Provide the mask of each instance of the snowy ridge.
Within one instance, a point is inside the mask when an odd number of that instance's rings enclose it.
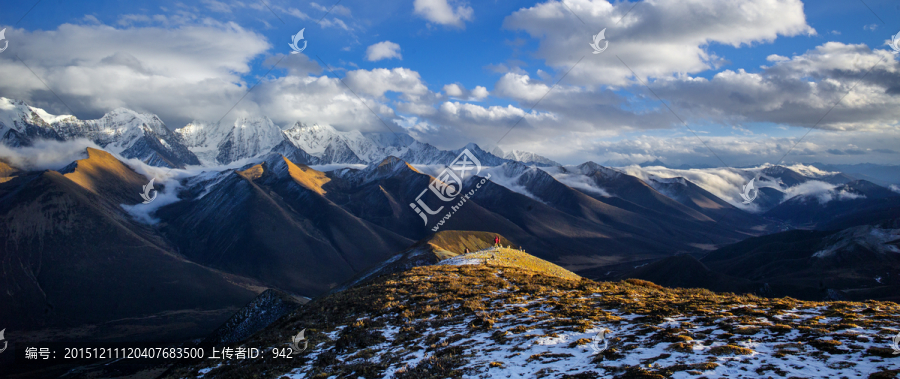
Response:
[[[547,158],[531,152],[516,150],[512,150],[500,156],[503,158],[514,161],[518,161],[527,164],[532,164],[540,166],[560,166],[560,164]]]
[[[81,120],[73,116],[55,116],[41,109],[28,106],[23,102],[0,97],[0,135],[4,144],[15,147],[22,146],[30,146],[35,140],[42,139],[65,141],[82,138],[89,139],[107,151],[128,158],[136,158],[152,165],[176,167],[201,163],[196,156],[185,147],[180,136],[170,131],[158,116],[120,108],[112,110],[97,120]]]
[[[851,252],[858,249],[870,251],[879,254],[900,254],[900,229],[886,229],[875,226],[867,225],[846,229],[828,239],[828,246],[814,254],[813,257],[820,258],[832,257],[842,250]]]
[[[224,140],[232,129],[219,123],[207,123],[200,121],[194,121],[181,128],[174,130],[181,137],[186,147],[195,154],[204,166],[212,166],[220,163],[215,160],[219,153],[218,146]]]
[[[36,138],[64,141],[86,137],[110,152],[119,154],[126,158],[137,158],[150,165],[169,166],[201,165],[211,167],[248,158],[256,158],[275,151],[307,164],[367,164],[376,163],[392,155],[414,164],[449,164],[463,149],[452,151],[441,150],[429,144],[417,141],[407,134],[350,131],[342,132],[327,124],[307,124],[297,121],[288,128],[280,127],[267,117],[238,118],[232,125],[195,120],[171,132],[159,117],[122,108],[114,109],[98,120],[80,120],[73,116],[64,115],[56,116],[17,100],[0,97],[0,143],[13,147],[30,146]],[[466,147],[486,166],[496,166],[512,160],[523,160],[539,165],[551,165],[556,163],[536,154],[519,151],[510,152],[510,158],[502,158],[486,152],[473,143]]]
[[[275,125],[267,116],[259,118],[240,118],[235,121],[234,125],[224,139],[218,143],[218,150],[217,161],[225,164],[245,158],[256,157],[266,153],[283,141],[285,137],[280,128]]]
[[[892,302],[805,302],[792,299],[768,299],[690,289],[667,289],[644,282],[597,283],[549,277],[507,269],[504,265],[491,264],[491,254],[476,258],[461,256],[442,261],[440,265],[415,268],[388,279],[368,284],[354,295],[366,297],[360,301],[373,306],[353,315],[328,314],[335,324],[319,332],[316,344],[296,366],[274,365],[263,360],[246,363],[228,362],[216,370],[221,375],[233,374],[248,368],[290,378],[327,377],[356,377],[363,368],[374,377],[389,378],[446,377],[492,378],[497,377],[599,378],[656,377],[690,378],[825,377],[891,377],[895,367],[890,342],[900,327],[900,308]],[[248,343],[268,347],[284,345],[285,328],[271,328],[252,338]],[[322,315],[290,315],[292,324],[306,325]],[[343,303],[329,298],[317,304],[324,312]],[[185,373],[219,364],[211,360],[184,369]],[[467,292],[466,296],[452,295],[461,288]],[[438,301],[436,293],[450,293]]]

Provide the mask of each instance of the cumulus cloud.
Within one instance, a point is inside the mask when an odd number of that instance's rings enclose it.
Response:
[[[366,59],[369,61],[379,61],[379,60],[395,58],[402,60],[402,56],[400,52],[400,45],[389,41],[384,41],[372,45],[367,48],[366,55]]]
[[[94,119],[115,108],[122,107],[158,115],[172,130],[195,120],[231,122],[238,117],[267,115],[281,125],[289,125],[298,120],[331,124],[340,130],[383,131],[384,127],[370,110],[387,119],[395,118],[395,111],[381,97],[389,91],[401,93],[406,107],[420,109],[430,107],[436,96],[424,85],[418,72],[404,68],[349,71],[344,80],[360,97],[356,96],[335,78],[320,75],[324,70],[317,62],[302,54],[267,56],[263,55],[272,46],[263,35],[235,24],[206,20],[167,27],[160,25],[117,27],[105,25],[60,25],[57,30],[31,31],[9,28],[6,35],[22,42],[10,47],[10,54],[0,55],[0,70],[6,74],[0,84],[0,93],[56,114],[74,114],[83,119]],[[265,56],[263,66],[271,67],[278,63],[269,76],[244,78],[251,70],[251,61]],[[14,58],[20,56],[41,80]],[[62,103],[46,89],[42,81],[61,97]]]
[[[422,81],[418,72],[404,68],[384,69],[362,70],[349,71],[345,79],[352,88],[356,88],[357,93],[361,92],[367,94],[375,96],[383,96],[385,92],[390,91],[401,93],[410,99],[426,95],[429,91]]]
[[[562,70],[573,69],[568,75],[573,82],[588,85],[630,85],[634,73],[641,78],[658,78],[684,73],[697,73],[716,67],[723,60],[708,51],[708,46],[713,43],[742,47],[774,41],[778,36],[791,36],[816,33],[807,25],[802,2],[798,0],[738,0],[732,1],[704,0],[664,0],[638,3],[626,2],[613,3],[603,0],[568,0],[564,2],[547,2],[517,11],[505,19],[504,27],[514,30],[522,30],[541,42],[536,54],[550,65]],[[610,48],[605,54],[593,55],[587,42],[602,28],[607,28],[606,35]],[[597,30],[575,29],[571,25],[581,25],[579,18],[586,24],[599,26]],[[576,62],[585,55],[589,56],[576,66]]]
[[[0,91],[8,97],[18,98],[54,113],[71,113],[45,87],[43,81],[83,118],[97,118],[110,109],[122,107],[159,114],[166,120],[212,119],[220,117],[228,108],[212,104],[235,103],[248,89],[239,76],[250,71],[250,61],[271,46],[262,35],[235,24],[210,21],[201,24],[187,24],[169,28],[157,26],[116,28],[104,25],[60,25],[57,30],[11,30],[21,42],[10,48],[15,53],[0,55],[0,70],[6,74],[0,83]],[[31,69],[16,61],[14,55],[19,56]]]
[[[465,87],[458,83],[453,83],[444,86],[443,91],[449,96],[454,99],[470,101],[480,101],[484,99],[489,95],[489,91],[484,86],[476,86],[473,90],[469,91]]]
[[[561,84],[550,90],[553,83],[517,73],[506,73],[494,85],[493,95],[517,100],[526,109],[541,100],[535,111],[547,116],[541,119],[525,118],[503,142],[547,156],[558,161],[577,163],[588,159],[624,161],[638,163],[661,158],[667,162],[721,165],[743,165],[777,161],[785,153],[787,160],[865,162],[890,162],[897,157],[892,145],[900,142],[900,98],[892,93],[900,91],[900,64],[886,50],[872,50],[864,45],[826,43],[807,52],[790,58],[773,55],[767,59],[774,64],[757,73],[725,70],[709,79],[684,77],[652,81],[650,85],[656,93],[669,101],[677,114],[698,129],[697,123],[731,125],[738,133],[703,138],[705,145],[694,136],[664,107],[654,100],[649,110],[642,106],[639,111],[629,111],[642,102],[640,98],[627,98],[607,89]],[[800,127],[794,135],[769,136],[770,130],[760,131],[753,123],[768,123]],[[467,121],[453,114],[445,114],[433,123],[457,125]],[[642,130],[672,129],[666,136],[637,134]],[[443,90],[449,95],[462,93],[461,88],[448,85]],[[806,129],[813,126],[822,129],[800,140]],[[488,108],[483,108],[470,115],[485,114]],[[634,89],[648,94],[642,86]],[[842,98],[840,106],[832,108]],[[486,119],[479,122],[496,122]]]
[[[750,73],[743,70],[725,70],[715,75],[709,80],[702,78],[683,78],[657,81],[651,85],[661,97],[671,100],[684,116],[722,121],[769,122],[796,126],[838,130],[868,130],[889,128],[896,125],[900,113],[900,69],[900,65],[888,50],[872,50],[864,44],[850,45],[837,42],[828,42],[802,54],[792,57],[768,58],[774,64],[757,73]],[[840,106],[832,108],[840,100]]]
[[[445,0],[414,0],[414,13],[429,21],[437,24],[462,28],[465,22],[473,20],[474,12],[473,8],[459,1]]]

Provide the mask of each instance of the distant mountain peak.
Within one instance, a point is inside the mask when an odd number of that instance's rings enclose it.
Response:
[[[408,163],[401,159],[393,156],[388,156],[379,162],[371,164],[360,170],[342,170],[339,174],[346,179],[359,183],[363,183],[401,175],[405,173],[411,173],[420,174],[422,173]]]
[[[148,164],[157,166],[180,167],[201,163],[196,157],[183,144],[180,136],[170,131],[159,117],[152,114],[139,112],[124,108],[117,108],[108,112],[98,119],[92,120],[81,120],[73,116],[55,116],[39,108],[31,107],[20,101],[4,98],[0,100],[0,135],[4,144],[15,147],[28,146],[41,139],[63,141],[85,138],[90,140],[106,150],[120,155],[126,158],[136,158]]]
[[[477,151],[483,151],[476,143],[470,142],[463,147],[463,149],[465,149]]]
[[[501,166],[506,177],[516,177],[528,171],[537,170],[537,168],[533,166],[517,161],[508,161]]]
[[[657,166],[668,167],[665,163],[658,159],[656,159],[652,161],[647,161],[639,164],[640,167],[646,167]]]
[[[516,150],[512,150],[505,153],[500,157],[507,159],[540,166],[561,166],[559,163],[537,154],[531,152]]]
[[[619,171],[596,163],[592,161],[589,161],[577,166],[581,171],[584,175],[591,175],[597,173],[601,174],[603,177],[612,178],[619,176],[620,175],[625,175]]]
[[[231,130],[217,145],[218,151],[216,158],[218,162],[225,164],[242,159],[255,157],[269,152],[286,138],[280,129],[269,117],[263,116],[261,117],[241,117],[236,120]]]

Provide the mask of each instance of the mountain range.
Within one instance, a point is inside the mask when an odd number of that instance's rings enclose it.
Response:
[[[0,143],[13,147],[30,146],[37,139],[65,141],[81,138],[90,140],[105,150],[127,158],[136,158],[151,166],[182,168],[191,165],[214,166],[225,165],[248,158],[257,158],[272,152],[281,154],[300,164],[314,165],[333,164],[366,164],[377,163],[389,156],[395,156],[414,164],[439,164],[451,161],[460,152],[441,150],[429,144],[417,141],[406,133],[363,133],[356,131],[342,132],[329,125],[295,123],[286,128],[279,127],[267,117],[238,118],[231,124],[197,121],[171,131],[157,116],[120,108],[115,109],[97,120],[80,120],[73,116],[56,116],[18,100],[0,97]],[[482,150],[476,155],[485,165],[494,165],[512,161],[541,166],[558,165],[551,160],[533,153],[513,150],[509,152],[494,151],[497,155]]]
[[[83,138],[98,146],[83,149],[79,158],[53,169],[34,168],[0,155],[0,298],[0,319],[11,320],[7,337],[46,336],[49,329],[58,340],[77,340],[87,329],[104,340],[204,339],[218,326],[218,340],[244,338],[268,322],[248,320],[260,313],[240,306],[273,304],[281,315],[301,300],[332,294],[422,265],[435,264],[464,252],[487,249],[492,237],[563,270],[590,279],[642,278],[670,286],[688,286],[808,299],[892,299],[897,272],[878,265],[896,266],[896,235],[900,193],[844,173],[807,166],[766,165],[747,169],[728,169],[728,174],[758,181],[760,192],[752,207],[743,207],[722,190],[685,171],[648,167],[611,168],[591,162],[565,166],[526,152],[487,152],[474,143],[450,152],[400,134],[340,132],[329,126],[296,123],[284,130],[265,117],[240,119],[230,126],[195,122],[171,132],[157,117],[120,108],[95,121],[53,115],[16,101],[0,98],[0,137],[12,155],[43,140],[70,141]],[[461,178],[459,193],[472,194],[463,202],[446,202],[428,188],[435,183],[442,169],[466,151],[482,163],[480,171]],[[141,196],[148,181],[153,178],[160,198],[145,205]],[[172,178],[150,177],[161,169],[187,167]],[[424,218],[414,210],[417,203],[443,212]]]

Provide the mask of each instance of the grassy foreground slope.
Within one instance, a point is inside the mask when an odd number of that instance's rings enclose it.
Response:
[[[467,254],[459,255],[438,263],[442,265],[460,265],[479,264],[486,265],[490,267],[507,268],[523,268],[540,274],[572,280],[580,280],[581,277],[557,265],[530,255],[520,250],[504,247],[493,247]]]
[[[257,359],[187,362],[172,368],[167,377],[239,378],[256,377],[281,378],[363,378],[532,377],[564,378],[773,377],[857,377],[890,378],[900,372],[900,355],[893,354],[889,340],[900,331],[900,306],[891,302],[806,302],[788,298],[772,299],[713,292],[696,289],[668,289],[640,280],[601,283],[579,278],[566,279],[517,266],[512,258],[504,265],[459,257],[439,265],[417,267],[316,299],[234,347],[255,347],[267,352]],[[284,347],[300,330],[305,328],[310,348],[290,359],[275,359],[270,349]],[[606,344],[591,339],[601,330],[609,330],[606,350],[595,352]]]
[[[409,247],[385,261],[362,272],[341,286],[337,287],[333,292],[344,290],[350,286],[362,284],[382,276],[404,271],[420,266],[433,265],[444,260],[464,254],[467,249],[472,252],[478,251],[492,247],[494,238],[500,236],[500,245],[505,246],[515,245],[511,241],[504,237],[494,233],[478,231],[463,231],[449,230],[432,234],[426,238],[418,241]]]

